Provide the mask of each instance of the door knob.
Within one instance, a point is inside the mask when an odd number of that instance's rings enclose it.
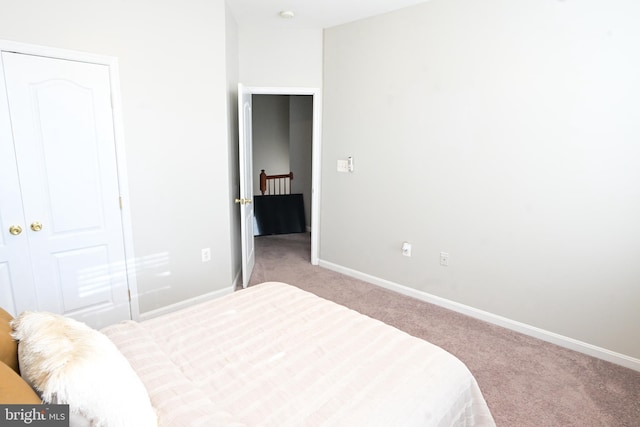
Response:
[[[253,201],[251,199],[247,199],[241,198],[239,199],[235,199],[235,203],[243,205],[248,204],[249,204]]]
[[[36,221],[31,224],[30,227],[33,231],[37,232],[41,230],[42,230],[43,226],[41,223]]]
[[[22,228],[18,225],[12,225],[11,227],[10,225],[9,231],[11,235],[18,235],[22,232]]]

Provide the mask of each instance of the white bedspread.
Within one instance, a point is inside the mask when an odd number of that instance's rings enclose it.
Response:
[[[108,327],[103,330],[127,358],[147,388],[152,402],[158,413],[161,426],[275,426],[279,427],[326,426],[364,427],[459,426],[491,426],[495,424],[474,378],[463,363],[442,349],[378,321],[289,285],[269,282],[142,323],[126,322]]]

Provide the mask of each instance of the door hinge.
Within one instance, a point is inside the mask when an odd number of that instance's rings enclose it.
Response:
[[[129,290],[128,288],[128,295],[129,301],[132,301],[131,292],[130,288]]]
[[[119,206],[122,211],[123,208],[123,203],[122,196],[119,196]]]

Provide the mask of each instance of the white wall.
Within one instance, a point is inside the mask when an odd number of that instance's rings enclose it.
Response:
[[[240,56],[240,81],[247,86],[274,87],[299,87],[320,88],[322,84],[322,58],[323,34],[321,29],[281,29],[269,27],[239,27]]]
[[[512,319],[631,357],[640,358],[640,120],[640,3],[629,0],[565,2],[550,0],[531,2],[435,0],[416,7],[325,30],[321,260]],[[336,173],[336,159],[354,156],[357,171],[352,174]],[[413,257],[402,257],[400,247],[404,240],[413,243]],[[439,252],[450,252],[450,267],[439,267]]]
[[[0,16],[0,39],[83,51],[118,57],[122,93],[124,129],[138,283],[141,313],[230,286],[232,279],[230,251],[231,242],[230,227],[229,161],[227,129],[227,85],[225,61],[225,3],[221,0],[193,0],[187,8],[181,1],[89,2],[78,0],[25,0],[17,2],[4,2]],[[200,249],[212,247],[212,262],[201,263]]]

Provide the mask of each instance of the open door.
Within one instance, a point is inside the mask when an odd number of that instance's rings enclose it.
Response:
[[[249,283],[255,262],[255,252],[253,228],[253,219],[254,215],[252,202],[253,192],[252,145],[252,125],[251,121],[252,117],[251,113],[252,107],[252,95],[250,91],[241,84],[238,84],[238,111],[239,133],[239,158],[240,198],[234,201],[240,205],[241,219],[242,261],[242,277],[243,288],[247,287]]]

